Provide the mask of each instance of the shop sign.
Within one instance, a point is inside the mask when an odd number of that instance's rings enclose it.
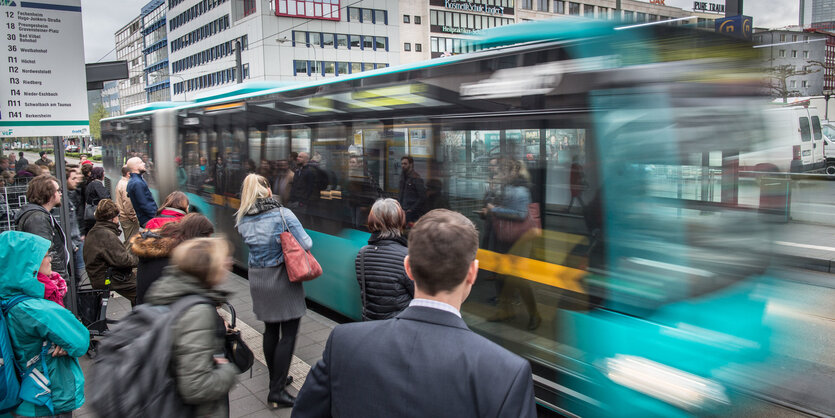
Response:
[[[717,4],[704,2],[700,2],[696,1],[693,8],[694,11],[701,11],[710,12],[725,13],[725,4]]]
[[[505,9],[503,6],[492,6],[481,4],[476,4],[467,2],[446,0],[444,2],[444,7],[448,9],[457,10],[468,12],[475,12],[499,15],[504,15]]]

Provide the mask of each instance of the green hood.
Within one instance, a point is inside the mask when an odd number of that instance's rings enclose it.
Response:
[[[152,284],[145,297],[145,301],[151,304],[158,305],[168,305],[173,303],[183,297],[193,294],[201,295],[207,297],[216,304],[220,304],[225,302],[229,293],[218,289],[210,289],[203,286],[199,280],[195,277],[185,273],[173,266],[168,266],[163,271],[162,277]]]
[[[51,245],[50,241],[33,234],[16,231],[8,231],[0,234],[0,248],[4,248],[0,253],[0,298],[4,299],[22,294],[38,298],[44,298],[45,286],[37,280],[37,272]]]

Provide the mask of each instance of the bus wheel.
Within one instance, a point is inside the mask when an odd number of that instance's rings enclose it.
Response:
[[[828,163],[825,169],[825,172],[830,180],[835,180],[835,162],[831,162],[829,163]]]

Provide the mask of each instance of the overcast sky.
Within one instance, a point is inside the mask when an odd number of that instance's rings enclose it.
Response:
[[[83,17],[85,49],[85,61],[89,63],[116,60],[114,35],[116,31],[128,23],[133,18],[139,15],[141,8],[150,0],[81,0]],[[754,27],[778,27],[798,24],[799,0],[744,0],[744,14],[754,17]],[[665,0],[666,5],[692,10],[693,0]],[[722,4],[725,0],[701,0],[709,3],[713,2]]]

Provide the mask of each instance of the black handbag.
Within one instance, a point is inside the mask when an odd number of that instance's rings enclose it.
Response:
[[[85,204],[85,207],[83,219],[85,221],[95,221],[95,213],[97,206],[95,205],[89,204]]]
[[[254,363],[254,354],[248,346],[243,340],[240,331],[235,329],[236,323],[236,314],[233,306],[227,302],[231,317],[229,328],[226,330],[225,341],[225,355],[228,360],[237,366],[241,373],[243,373],[251,368]]]

